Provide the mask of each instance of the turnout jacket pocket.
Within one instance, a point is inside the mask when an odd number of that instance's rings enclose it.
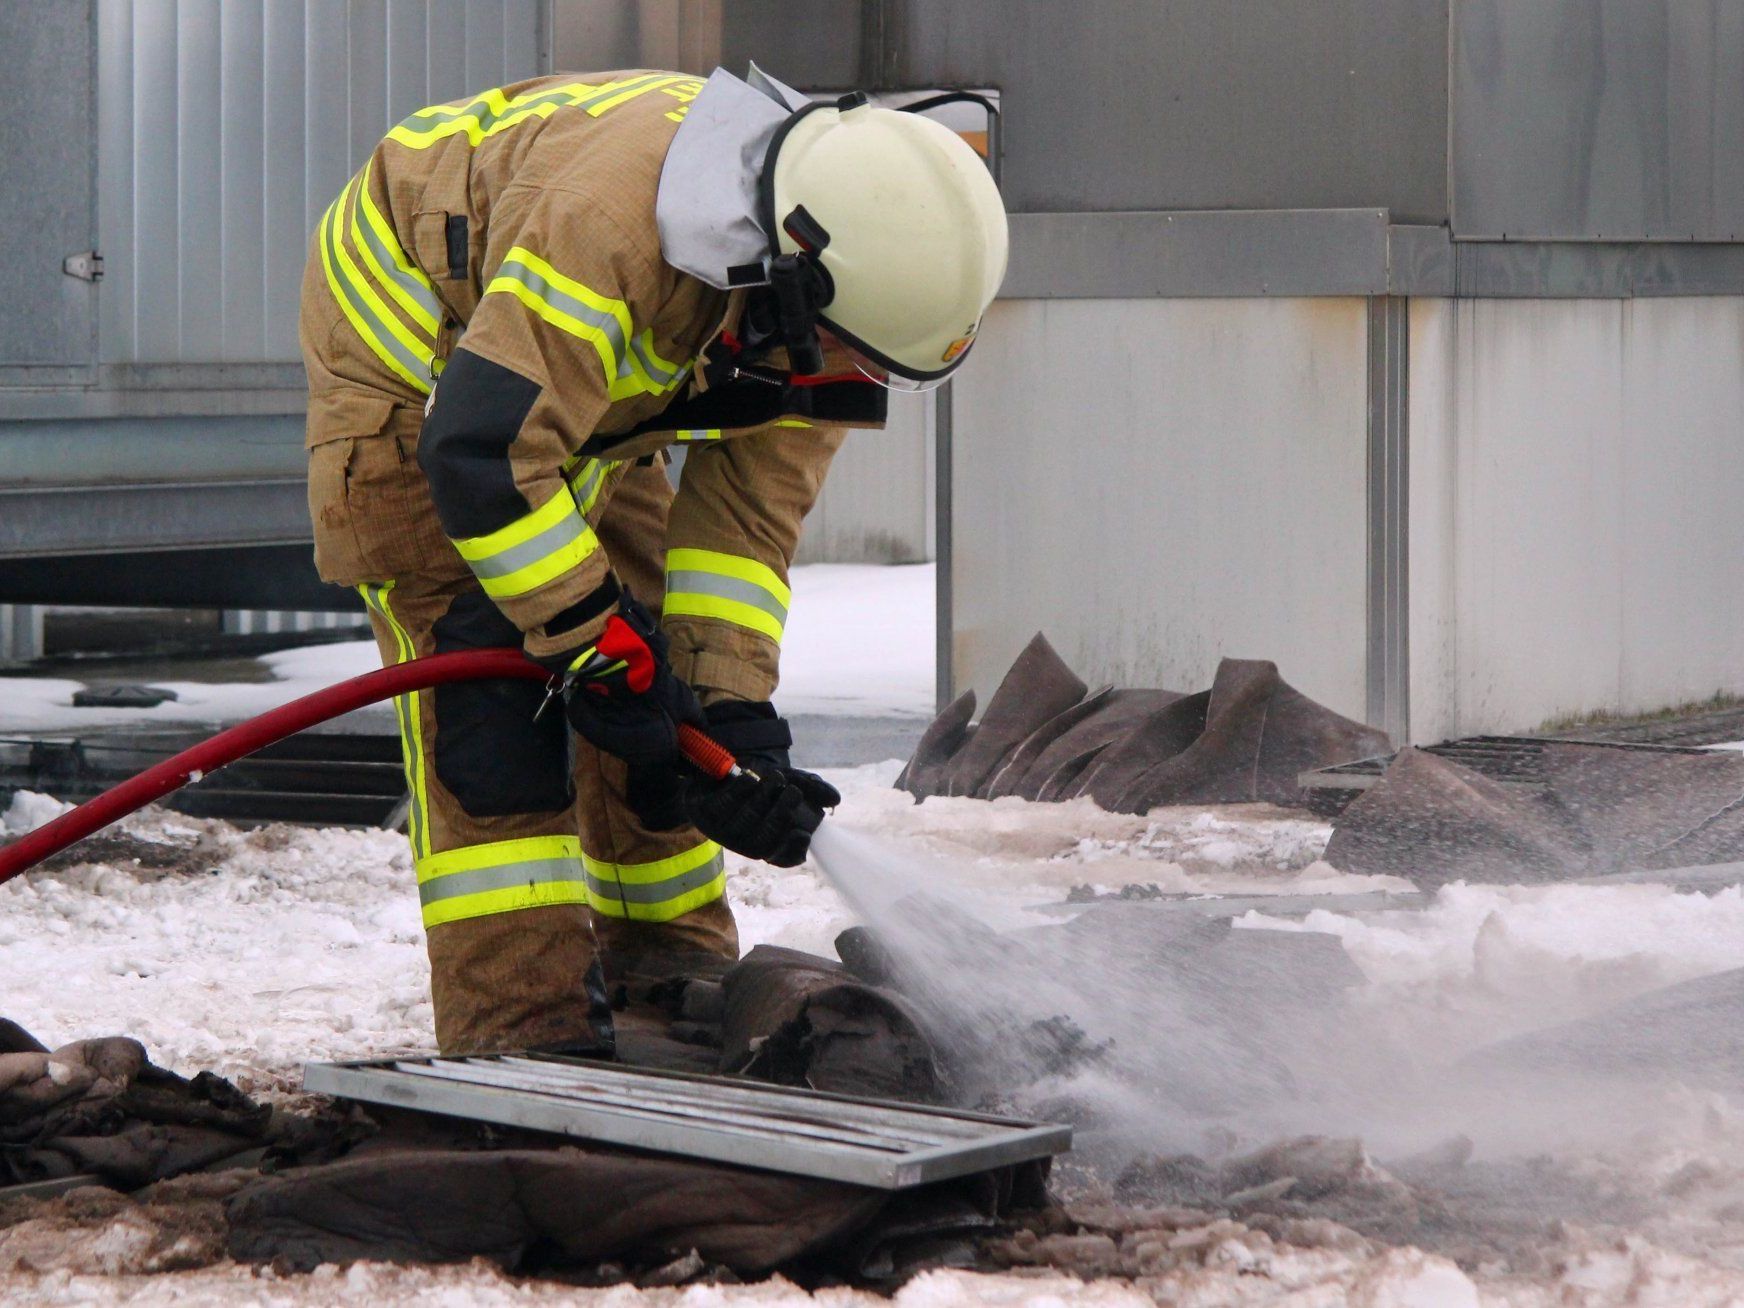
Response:
[[[308,488],[317,570],[324,580],[347,586],[439,572],[460,566],[458,558],[442,534],[415,454],[423,412],[378,394],[356,390],[335,390],[311,396],[308,423],[309,476]]]

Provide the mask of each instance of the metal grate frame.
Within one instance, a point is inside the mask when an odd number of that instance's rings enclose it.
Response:
[[[348,1099],[541,1131],[636,1149],[895,1191],[1048,1157],[1070,1150],[1071,1127],[796,1089],[736,1079],[641,1069],[554,1055],[496,1055],[466,1058],[429,1058],[305,1065],[304,1089]]]

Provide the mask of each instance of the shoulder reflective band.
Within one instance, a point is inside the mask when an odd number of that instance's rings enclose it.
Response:
[[[487,595],[495,599],[523,595],[563,575],[590,557],[599,547],[598,539],[581,514],[568,483],[560,481],[558,491],[539,508],[489,535],[454,540],[455,547],[478,578]]]
[[[427,794],[420,698],[418,691],[394,697],[393,704],[401,739],[403,761],[409,796],[408,834],[415,858],[428,854],[430,841],[427,817]],[[394,582],[380,584],[364,584],[358,587],[367,607],[385,622],[392,636],[397,662],[406,662],[416,657],[416,648],[410,636],[393,611],[391,598]]]
[[[324,215],[318,235],[323,266],[330,288],[347,320],[371,351],[390,369],[421,395],[432,390],[435,336],[422,337],[391,310],[348,251],[345,242],[348,211],[351,231],[358,231],[354,202],[364,178],[354,177]]]
[[[595,118],[634,98],[655,91],[667,91],[683,101],[692,98],[701,90],[701,80],[689,75],[649,74],[599,85],[576,82],[532,91],[510,99],[499,89],[488,90],[466,104],[427,106],[408,117],[390,131],[387,139],[413,149],[423,149],[455,135],[463,135],[474,148],[485,138],[509,129],[533,117],[547,117],[560,108],[575,107]]]
[[[790,589],[772,569],[754,559],[701,549],[680,548],[667,551],[667,588],[663,608],[663,616],[714,618],[756,631],[780,643],[791,600]]]
[[[416,868],[425,929],[453,921],[549,905],[586,903],[587,897],[578,839],[570,835],[527,838],[468,846],[417,859]]]
[[[679,854],[643,863],[613,863],[582,854],[587,904],[606,916],[649,922],[666,922],[721,898],[725,892],[724,856],[719,845],[709,840]]]
[[[661,357],[653,347],[651,329],[636,335],[627,305],[557,271],[549,262],[523,246],[512,247],[485,289],[485,294],[511,294],[543,321],[589,344],[599,356],[611,400],[617,401],[641,394],[661,395],[674,388],[688,373],[689,365],[672,364]]]

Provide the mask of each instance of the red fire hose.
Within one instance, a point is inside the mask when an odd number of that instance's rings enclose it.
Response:
[[[224,731],[136,775],[0,849],[0,884],[57,852],[184,785],[297,732],[375,702],[453,682],[495,679],[550,680],[550,674],[518,649],[502,647],[443,654],[413,660],[364,674],[305,696]],[[679,745],[689,762],[718,780],[737,766],[731,754],[704,733],[686,723],[679,728]]]

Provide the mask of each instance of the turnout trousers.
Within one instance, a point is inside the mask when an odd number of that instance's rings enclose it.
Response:
[[[725,895],[723,851],[692,829],[656,833],[643,828],[624,801],[625,766],[572,735],[562,710],[535,681],[458,683],[400,697],[395,703],[410,798],[408,826],[429,953],[437,1044],[447,1054],[506,1049],[604,1049],[613,1038],[604,977],[648,955],[699,952],[736,958],[737,932]],[[387,394],[344,385],[312,391],[309,420],[310,496],[318,567],[325,580],[356,587],[363,595],[384,663],[472,648],[521,645],[522,634],[489,599],[441,530],[415,455],[422,409]],[[622,581],[656,612],[662,598],[666,515],[673,495],[663,465],[585,461],[566,474]]]

